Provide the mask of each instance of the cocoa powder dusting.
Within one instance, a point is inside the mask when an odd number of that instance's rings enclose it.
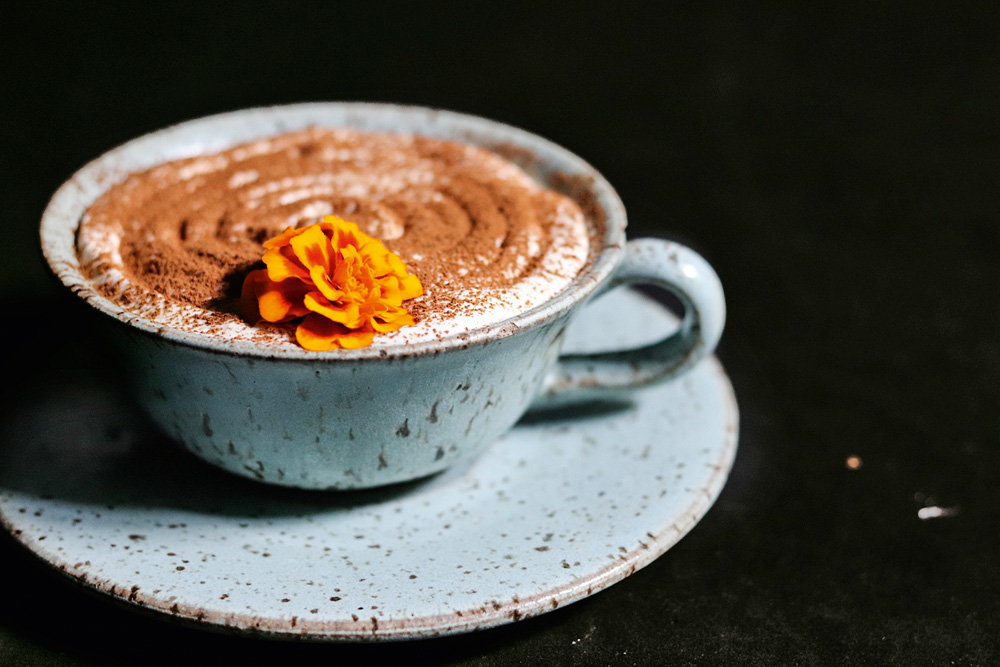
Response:
[[[566,232],[585,218],[579,206],[567,197],[539,187],[519,169],[491,152],[458,143],[406,135],[372,134],[340,129],[311,129],[239,146],[217,154],[170,162],[133,175],[101,196],[83,217],[81,238],[97,239],[98,250],[80,248],[85,269],[92,278],[104,274],[119,261],[126,281],[96,281],[109,297],[131,305],[155,295],[217,313],[219,323],[238,316],[239,291],[246,273],[261,265],[262,243],[288,228],[309,225],[332,213],[351,221],[399,255],[424,286],[425,294],[408,305],[418,322],[435,313],[441,317],[474,312],[480,305],[461,295],[469,290],[501,291],[542,270],[555,275],[563,270],[558,259]],[[111,248],[100,245],[110,238],[118,240]],[[564,270],[577,273],[580,263]],[[594,228],[583,225],[585,237]]]

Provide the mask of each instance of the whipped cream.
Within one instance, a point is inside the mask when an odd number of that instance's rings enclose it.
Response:
[[[238,146],[220,153],[165,163],[127,177],[100,197],[82,218],[76,248],[85,273],[97,289],[131,313],[161,326],[223,339],[296,347],[291,327],[279,325],[248,325],[239,315],[237,298],[242,277],[260,261],[263,241],[291,226],[301,228],[331,213],[354,222],[399,255],[424,286],[425,295],[404,303],[418,323],[374,338],[373,347],[414,343],[452,336],[507,319],[547,301],[570,285],[589,260],[592,230],[581,208],[571,199],[540,186],[516,165],[486,150],[463,144],[417,136],[359,132],[345,129],[310,129]]]

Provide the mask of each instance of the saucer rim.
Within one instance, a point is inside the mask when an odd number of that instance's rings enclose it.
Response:
[[[455,635],[492,628],[538,616],[584,599],[619,582],[655,561],[681,540],[701,521],[717,500],[731,471],[738,449],[739,409],[732,383],[718,359],[714,354],[700,362],[711,369],[713,384],[720,390],[725,422],[722,437],[711,473],[690,505],[673,515],[686,521],[674,521],[659,535],[646,534],[650,539],[620,555],[617,561],[557,587],[516,601],[496,602],[492,607],[411,618],[381,619],[372,627],[344,620],[312,620],[295,617],[288,619],[255,614],[206,612],[195,605],[182,604],[175,599],[157,599],[147,593],[140,594],[116,583],[95,578],[76,565],[43,548],[39,541],[14,525],[5,512],[0,511],[0,524],[20,544],[46,565],[87,589],[134,611],[145,612],[200,629],[240,635],[337,643],[403,641]]]

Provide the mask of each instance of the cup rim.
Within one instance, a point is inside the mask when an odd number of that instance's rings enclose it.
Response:
[[[476,115],[423,106],[365,102],[308,102],[292,104],[252,107],[189,119],[139,136],[109,150],[81,167],[55,192],[44,211],[40,223],[41,250],[50,270],[63,284],[98,311],[136,329],[180,345],[223,354],[260,358],[320,361],[395,358],[435,353],[486,343],[547,322],[584,301],[611,275],[624,247],[627,220],[624,205],[611,184],[592,165],[562,146],[520,128]],[[563,175],[585,183],[602,214],[599,249],[571,285],[543,303],[505,319],[464,332],[421,342],[317,352],[244,340],[226,340],[165,325],[138,316],[99,293],[82,273],[76,249],[76,232],[84,212],[105,191],[131,173],[168,161],[224,150],[234,145],[310,127],[348,127],[359,130],[411,133],[454,140],[488,148],[509,147],[528,150],[542,176]]]

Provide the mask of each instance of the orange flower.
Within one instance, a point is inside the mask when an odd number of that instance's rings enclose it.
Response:
[[[303,317],[296,330],[296,340],[308,350],[321,351],[339,348],[358,348],[370,345],[376,332],[389,332],[416,323],[401,303],[424,293],[419,279],[408,272],[402,260],[379,241],[361,232],[357,225],[334,216],[326,216],[323,221],[300,229],[291,228],[263,244],[267,251],[262,258],[267,268],[253,271],[245,278],[242,290],[242,306],[244,314],[250,321],[289,322]]]

